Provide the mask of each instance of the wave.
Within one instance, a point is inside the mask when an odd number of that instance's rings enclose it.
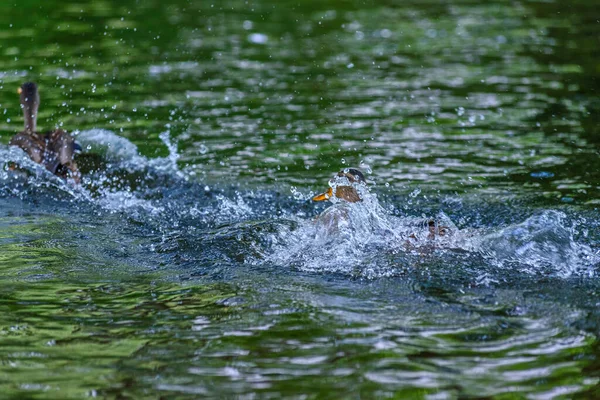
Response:
[[[31,160],[17,147],[0,146],[0,157],[5,166],[0,172],[0,195],[28,200],[41,194],[91,207],[112,214],[121,213],[159,233],[162,250],[201,252],[205,250],[199,243],[230,243],[218,248],[224,259],[239,260],[255,265],[274,265],[290,267],[309,273],[331,273],[369,279],[429,272],[434,268],[449,274],[461,273],[477,285],[489,285],[503,281],[505,274],[523,274],[531,276],[576,277],[596,277],[599,260],[597,251],[576,238],[581,227],[571,221],[565,213],[553,210],[540,211],[524,221],[509,226],[459,229],[443,211],[431,216],[413,217],[399,216],[382,207],[377,196],[365,187],[358,187],[363,201],[358,203],[337,202],[315,217],[306,217],[306,197],[294,187],[289,197],[275,195],[272,191],[249,191],[206,186],[179,168],[177,146],[171,140],[168,131],[159,135],[169,150],[167,157],[148,158],[140,154],[136,145],[108,130],[94,129],[76,133],[77,140],[88,153],[97,154],[104,164],[84,175],[81,185],[56,177]],[[7,168],[12,162],[20,167],[16,172]]]
[[[399,217],[390,214],[381,207],[375,195],[369,194],[362,203],[336,203],[312,220],[300,220],[296,229],[285,227],[272,242],[276,243],[272,251],[265,259],[269,262],[282,265],[291,265],[301,270],[311,272],[338,273],[369,279],[402,275],[417,271],[422,272],[423,265],[441,265],[445,263],[456,263],[455,270],[467,271],[467,277],[476,285],[486,285],[502,281],[506,273],[567,278],[575,276],[584,277],[596,277],[600,257],[589,245],[576,241],[577,226],[568,226],[565,213],[552,210],[542,211],[523,222],[503,227],[480,229],[458,229],[446,214],[441,212],[430,218]],[[443,266],[447,271],[453,267]]]

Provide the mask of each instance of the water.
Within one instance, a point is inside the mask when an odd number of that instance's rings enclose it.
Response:
[[[18,162],[21,171],[0,170],[0,391],[8,397],[61,398],[255,397],[262,398],[449,398],[514,396],[534,399],[598,397],[599,267],[598,158],[599,73],[595,38],[600,33],[595,2],[581,0],[564,5],[560,2],[313,2],[230,1],[218,3],[105,1],[86,4],[71,1],[0,5],[2,68],[0,72],[0,160]],[[16,90],[24,80],[36,80],[41,89],[40,127],[59,126],[74,133],[85,151],[78,160],[84,174],[81,187],[54,177],[6,145],[22,124]],[[332,174],[344,167],[362,167],[369,183],[362,203],[313,203],[309,198],[324,191]]]

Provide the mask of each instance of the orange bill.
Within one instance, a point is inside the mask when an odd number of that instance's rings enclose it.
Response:
[[[333,192],[332,188],[329,188],[327,192],[320,194],[312,198],[314,199],[311,200],[316,201],[325,201],[329,199],[333,196]]]

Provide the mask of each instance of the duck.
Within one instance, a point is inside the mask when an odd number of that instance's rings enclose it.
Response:
[[[371,216],[376,207],[372,207],[364,202],[368,189],[364,174],[358,168],[344,168],[333,176],[329,181],[329,189],[325,192],[315,196],[311,199],[316,202],[329,201],[333,204],[316,217],[313,221],[317,234],[324,239],[338,239],[342,236],[354,237],[351,232],[370,230],[373,224]]]
[[[323,201],[330,200],[335,202],[338,199],[350,203],[355,203],[360,202],[363,200],[357,189],[360,185],[366,187],[366,180],[363,173],[358,168],[345,168],[338,172],[329,182],[330,188],[325,192],[313,197],[312,201]]]
[[[9,145],[16,146],[24,150],[33,161],[44,166],[50,172],[60,177],[73,179],[76,183],[80,183],[81,175],[74,159],[74,152],[82,149],[70,134],[62,129],[58,129],[44,133],[37,132],[37,118],[40,99],[37,85],[33,82],[27,82],[22,84],[18,91],[24,116],[24,127],[23,131],[13,136],[10,141]]]
[[[333,208],[327,209],[316,219],[327,226],[330,231],[336,230],[339,225],[348,219],[350,210],[343,204],[351,204],[363,202],[365,196],[368,192],[367,186],[367,182],[363,173],[357,168],[344,168],[337,173],[329,182],[330,188],[325,192],[315,196],[311,199],[317,202],[326,201],[330,201],[334,203],[340,203],[343,208],[334,210]],[[450,227],[441,225],[438,221],[431,219],[420,220],[412,221],[408,224],[419,230],[426,229],[428,239],[434,239],[439,236],[446,236],[450,230]],[[420,235],[414,232],[408,234],[409,240],[417,240]]]

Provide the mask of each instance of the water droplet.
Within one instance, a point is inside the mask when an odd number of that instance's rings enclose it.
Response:
[[[390,38],[392,34],[392,32],[388,29],[382,29],[380,32],[381,37],[384,38]]]
[[[260,33],[253,33],[248,36],[248,41],[255,44],[266,44],[268,40],[268,36],[264,34]]]

